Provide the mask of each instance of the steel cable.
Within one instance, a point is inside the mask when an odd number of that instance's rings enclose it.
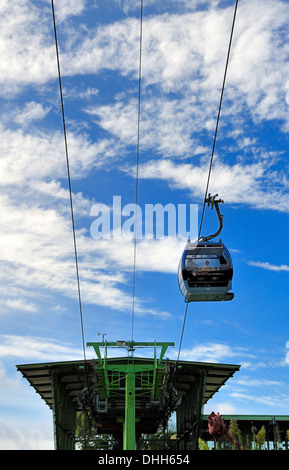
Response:
[[[66,126],[65,119],[64,104],[62,86],[61,73],[59,51],[57,35],[56,20],[55,15],[54,2],[55,1],[51,0],[53,22],[55,42],[59,86],[62,116],[63,129],[65,150],[66,161],[67,175],[69,191],[70,207],[73,238],[74,252],[76,273],[77,285],[79,307],[82,339],[83,352],[85,365],[86,374],[88,374],[85,349],[84,328],[82,305],[80,283],[79,269],[76,238],[75,225],[73,202],[71,182],[70,171],[70,167],[68,149]],[[87,385],[89,389],[88,375],[87,375]]]
[[[137,127],[137,138],[136,161],[136,176],[135,199],[135,214],[134,237],[133,265],[133,287],[132,298],[133,296],[132,305],[132,327],[131,331],[132,335],[132,341],[133,343],[134,331],[134,325],[135,303],[136,274],[136,263],[137,241],[137,223],[138,195],[138,190],[139,168],[140,139],[140,132],[141,110],[141,88],[142,66],[142,49],[143,27],[143,0],[141,0],[140,25],[139,51],[139,62],[138,85],[138,104]]]
[[[216,142],[219,123],[220,117],[223,98],[224,92],[227,73],[232,42],[233,35],[238,4],[238,0],[236,0],[233,18],[229,43],[225,68],[223,80],[220,100],[219,105],[217,118],[213,144],[210,161],[207,181],[204,199],[201,220],[199,230],[198,238],[200,238],[203,221],[206,201],[208,193],[209,184],[211,175],[212,165],[213,161]]]

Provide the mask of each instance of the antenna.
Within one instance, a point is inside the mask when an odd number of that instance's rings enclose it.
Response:
[[[106,333],[102,333],[98,332],[98,336],[102,336],[102,342],[104,345],[104,338],[106,335]]]

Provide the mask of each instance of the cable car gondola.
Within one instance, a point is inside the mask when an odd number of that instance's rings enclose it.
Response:
[[[223,200],[216,200],[216,196],[209,196],[206,202],[213,205],[216,209],[219,221],[219,229],[215,234],[207,237],[203,237],[192,243],[188,241],[179,264],[178,273],[178,281],[181,292],[185,298],[185,302],[204,301],[228,301],[233,299],[234,295],[230,290],[232,289],[233,267],[231,255],[226,247],[220,239],[218,242],[210,240],[217,236],[221,232],[223,225],[222,215],[220,213],[218,205]]]

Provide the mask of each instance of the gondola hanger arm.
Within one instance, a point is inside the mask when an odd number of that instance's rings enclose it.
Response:
[[[206,197],[205,202],[208,206],[211,206],[211,209],[215,208],[217,215],[219,223],[219,228],[214,234],[204,237],[199,238],[204,241],[208,241],[218,236],[221,232],[223,228],[223,216],[220,212],[219,205],[220,203],[224,203],[224,200],[220,199],[216,199],[218,195],[219,194],[215,194],[213,197],[209,192],[207,199]]]

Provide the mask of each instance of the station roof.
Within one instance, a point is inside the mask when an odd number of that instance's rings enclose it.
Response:
[[[84,367],[84,360],[77,361],[55,362],[16,365],[17,369],[41,397],[50,408],[52,408],[52,389],[51,374],[54,372],[61,375],[61,379],[70,397],[78,408],[77,399],[78,396],[86,385],[86,379]],[[205,397],[205,403],[219,390],[234,373],[240,369],[240,365],[183,361],[179,361],[179,366],[176,378],[175,387],[180,394],[185,394],[188,389],[200,373],[205,371],[206,375]],[[115,362],[119,363],[128,361],[126,357],[122,358],[108,358],[107,361],[112,364]],[[140,358],[134,357],[134,362],[152,363],[154,359]],[[86,361],[92,363],[91,359]],[[176,361],[168,361],[173,363]]]
[[[252,423],[259,422],[266,423],[271,422],[272,418],[273,420],[273,415],[225,415],[225,414],[221,417],[226,421],[230,421],[233,419],[237,421],[243,422],[246,421]],[[274,415],[275,421],[276,419],[277,424],[279,424],[279,422],[286,422],[288,426],[289,420],[289,415]]]

